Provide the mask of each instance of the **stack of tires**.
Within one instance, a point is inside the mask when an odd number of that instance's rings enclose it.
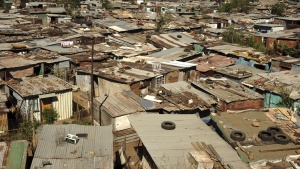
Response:
[[[271,126],[273,127],[268,127],[267,130],[263,130],[258,133],[258,137],[263,141],[274,141],[279,144],[287,144],[290,142],[290,138],[288,135],[284,134],[280,128]],[[240,131],[232,131],[230,137],[235,141],[244,141],[246,137],[245,133],[244,133]]]
[[[263,141],[270,141],[274,140],[276,143],[281,144],[288,144],[290,141],[290,137],[283,133],[281,129],[277,127],[268,127],[268,129],[267,130],[263,130],[259,132],[258,137]]]

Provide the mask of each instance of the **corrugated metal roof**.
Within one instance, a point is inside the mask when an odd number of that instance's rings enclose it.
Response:
[[[167,90],[168,90],[176,94],[185,93],[183,92],[188,92],[194,94],[196,94],[198,97],[197,101],[198,99],[202,104],[204,101],[204,106],[209,106],[218,103],[215,100],[205,93],[202,92],[189,85],[187,82],[183,81],[179,81],[179,82],[164,84],[160,85]],[[196,106],[199,107],[199,106],[200,105]]]
[[[60,54],[71,54],[80,53],[86,51],[88,51],[80,48],[64,48],[59,45],[54,45],[52,46],[46,46],[41,48],[51,51],[56,52]]]
[[[73,90],[72,89],[72,85],[68,83],[61,79],[54,76],[50,76],[46,77],[37,76],[35,77],[27,77],[22,79],[12,80],[8,81],[8,87],[12,89],[18,93],[21,97],[26,97],[35,96],[48,93],[54,93],[68,90],[69,91]]]
[[[213,69],[217,67],[222,67],[231,65],[235,63],[236,61],[236,59],[220,55],[213,54],[209,54],[209,56],[206,56],[200,57],[194,60],[193,63],[197,63],[198,64],[196,68],[198,71],[202,72],[206,72]]]
[[[238,78],[245,78],[250,77],[259,73],[265,73],[266,71],[252,67],[241,64],[237,64],[239,65],[235,65],[226,67],[219,67],[213,70],[216,72],[230,76],[232,76]]]
[[[198,52],[192,50],[184,51],[186,49],[178,47],[173,47],[175,48],[172,48],[160,51],[149,55],[150,56],[164,59],[173,60],[182,60],[182,59],[190,57],[196,55]]]
[[[101,25],[105,25],[105,26],[117,31],[121,32],[135,30],[141,29],[135,24],[124,21],[119,20],[114,18],[106,18],[104,19],[94,19],[93,22],[95,22]]]
[[[160,74],[156,74],[155,72],[152,72],[144,70],[132,68],[128,69],[126,69],[123,71],[122,71],[117,67],[112,67],[114,68],[109,68],[99,69],[99,76],[103,76],[103,77],[118,81],[125,83],[132,83],[155,77]]]
[[[140,97],[133,92],[131,91],[125,91],[124,94],[128,95],[130,98],[137,102],[146,110],[154,109],[158,108],[154,103],[148,100],[146,100]]]
[[[278,119],[274,116],[281,112],[270,108],[268,112],[255,111],[251,111],[240,113],[221,113],[221,116],[215,115],[211,115],[212,120],[214,121],[222,134],[226,140],[230,143],[235,142],[230,137],[232,129],[224,127],[224,124],[235,128],[245,133],[246,137],[246,142],[252,142],[252,146],[245,148],[249,151],[253,153],[254,159],[248,159],[244,152],[240,150],[238,152],[241,158],[247,162],[265,160],[265,159],[272,160],[280,160],[288,155],[296,155],[295,150],[278,151],[270,152],[260,152],[261,150],[280,149],[285,149],[298,147],[298,145],[291,143],[285,145],[281,144],[264,144],[258,145],[254,143],[264,143],[256,140],[260,138],[258,138],[258,133],[263,130],[267,130],[268,127],[279,125],[290,126],[294,124],[290,121],[285,119],[285,120]],[[252,127],[253,121],[259,121],[259,127]],[[289,129],[281,128],[284,132],[288,131],[287,134],[295,130]],[[276,121],[273,121],[272,118],[276,119]],[[287,111],[282,109],[281,111]]]
[[[49,55],[50,59],[40,58],[38,57],[45,57],[45,53],[44,56],[39,56],[31,55],[33,56],[28,56],[28,58],[25,58],[21,56],[17,56],[1,57],[0,62],[0,69],[5,68],[14,68],[26,66],[35,65],[42,63],[54,63],[66,61],[70,61],[71,59],[67,57],[58,55],[56,56],[52,54],[53,55]]]
[[[188,159],[190,151],[196,151],[191,144],[193,142],[204,142],[213,146],[223,160],[234,168],[239,169],[248,168],[245,163],[243,163],[235,150],[230,147],[220,136],[210,128],[195,114],[188,115],[168,114],[141,114],[137,115],[130,115],[128,118],[131,124],[134,128],[141,139],[144,145],[158,168],[172,169],[173,168],[190,168],[190,163]],[[171,121],[175,123],[176,127],[174,130],[165,130],[161,127],[161,123],[164,121]]]
[[[139,112],[143,112],[145,111],[143,107],[140,104],[124,93],[116,93],[116,94],[108,96],[108,97],[105,101],[101,107],[101,108],[105,109],[107,113],[108,113],[113,117],[119,117],[125,115],[131,114]],[[94,98],[101,103],[103,102],[103,100],[107,97],[103,96],[101,97]]]
[[[260,73],[255,76],[248,78],[247,79],[243,81],[243,84],[254,87],[264,90],[271,91],[279,94],[282,89],[282,88],[293,89],[293,88],[296,89],[300,86],[300,82],[299,73],[291,71],[279,71],[281,72],[261,73]]]
[[[31,166],[31,169],[33,169],[37,166],[41,166],[43,160],[50,161],[51,165],[47,165],[43,168],[59,169],[63,167],[72,168],[98,168],[104,165],[104,168],[111,169],[113,168],[113,141],[112,126],[88,126],[71,124],[69,125],[44,125],[35,153]],[[64,138],[66,134],[77,134],[80,133],[85,133],[88,135],[87,138],[79,138],[79,141],[76,145],[74,144],[63,142],[58,144],[57,140],[60,136]]]
[[[205,81],[207,79],[201,79],[204,81],[199,82],[192,82],[192,84],[198,87],[208,93],[212,95],[221,100],[223,100],[228,103],[234,102],[235,101],[239,101],[253,99],[264,99],[264,97],[260,94],[244,86],[225,78],[219,79],[218,79],[210,78],[217,81],[212,84],[207,84]]]

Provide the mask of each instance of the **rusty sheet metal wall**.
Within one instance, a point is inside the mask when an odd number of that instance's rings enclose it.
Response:
[[[173,71],[175,72],[171,72],[166,75],[165,80],[166,78],[166,83],[171,83],[178,82],[179,72],[177,71]]]
[[[129,85],[125,84],[118,83],[109,81],[104,79],[98,78],[99,88],[99,96],[102,96],[106,94],[113,95],[113,94],[128,90],[130,90],[130,89]]]
[[[139,96],[141,95],[140,84],[140,82],[137,82],[133,84],[130,86],[131,91],[132,91]]]
[[[52,103],[53,109],[54,107],[57,111],[59,115],[59,116],[58,120],[62,120],[70,118],[73,114],[72,107],[73,109],[72,102],[72,91],[68,91],[70,92],[60,93],[58,93],[56,94],[57,100],[55,99],[51,100],[53,101]]]
[[[7,72],[9,73],[15,78],[20,78],[33,75],[34,71],[34,68],[32,67],[28,68],[21,70],[11,71]]]

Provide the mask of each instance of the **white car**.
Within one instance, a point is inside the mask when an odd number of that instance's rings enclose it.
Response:
[[[77,144],[77,143],[79,140],[78,136],[70,134],[67,134],[66,138],[65,136],[65,141],[69,143],[76,144]]]

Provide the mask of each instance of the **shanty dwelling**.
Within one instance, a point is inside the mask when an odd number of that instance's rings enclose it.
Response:
[[[238,45],[225,43],[222,43],[222,44],[209,47],[208,46],[205,50],[209,53],[217,53],[228,57],[235,58],[237,59],[236,64],[242,64],[253,67],[268,71],[270,68],[270,61],[271,57],[263,53],[258,51],[255,49],[250,47],[246,47]]]
[[[195,70],[196,64],[192,63],[185,62],[179,61],[174,61],[167,59],[158,58],[146,56],[136,56],[138,57],[130,58],[126,58],[122,59],[123,62],[129,66],[137,68],[154,72],[161,72],[164,77],[165,83],[171,83],[179,81],[187,81],[190,79],[197,79],[197,71]]]
[[[297,65],[300,64],[300,59],[298,58],[289,57],[285,56],[282,56],[278,57],[272,58],[271,65],[271,71],[273,72],[277,71],[292,70],[293,68],[293,71],[299,71],[299,67],[297,70]]]
[[[213,76],[214,72],[214,69],[221,67],[224,67],[229,66],[235,64],[235,63],[237,59],[224,56],[216,54],[210,53],[212,54],[204,55],[203,53],[203,56],[195,59],[189,62],[191,62],[197,64],[196,69],[202,76]]]
[[[265,73],[266,71],[252,67],[241,64],[239,64],[235,65],[226,67],[219,67],[213,70],[215,71],[214,76],[218,76],[220,75],[236,82],[240,83],[244,80],[255,75],[259,73]]]
[[[142,143],[138,146],[141,168],[150,169],[164,168],[166,169],[179,168],[183,169],[188,168],[211,168],[216,167],[219,165],[217,161],[213,161],[207,153],[208,152],[213,156],[217,157],[221,161],[222,161],[231,168],[238,169],[244,169],[249,168],[247,164],[243,163],[235,150],[231,148],[229,144],[225,141],[214,131],[208,126],[195,114],[187,114],[183,115],[175,114],[137,114],[128,116],[130,123],[137,133]],[[129,159],[126,163],[131,164],[133,159]]]
[[[299,153],[295,150],[299,150],[299,135],[300,131],[298,127],[292,127],[299,124],[299,120],[295,120],[293,113],[289,109],[283,108],[272,108],[262,111],[257,111],[253,110],[245,111],[239,111],[228,113],[212,114],[211,117],[213,122],[212,123],[217,132],[221,134],[226,141],[236,149],[238,154],[244,162],[249,164],[252,168],[272,168],[275,164],[276,168],[280,166],[284,168],[299,168],[299,164],[297,158],[299,158]]]
[[[201,53],[196,51],[187,49],[180,47],[174,47],[169,49],[158,51],[160,52],[153,53],[148,56],[153,57],[165,59],[179,61],[185,62],[199,57],[201,56]]]
[[[185,32],[173,32],[173,33],[154,35],[152,35],[148,40],[153,43],[156,47],[163,48],[167,48],[167,49],[179,47],[188,49],[192,50],[195,48],[197,48],[198,41],[194,39],[193,38],[189,33]]]
[[[72,110],[72,85],[54,76],[38,76],[34,77],[29,77],[18,79],[11,80],[7,82],[7,91],[8,97],[11,97],[11,101],[22,116],[27,119],[32,119],[31,114],[36,120],[40,121],[42,120],[41,113],[45,108],[52,108],[56,109],[59,116],[58,120],[66,119],[71,117],[73,113]]]
[[[256,109],[261,109],[263,106],[264,100],[264,96],[240,84],[230,80],[224,77],[213,77],[209,78],[200,78],[200,80],[192,82],[192,86],[210,95],[215,98],[218,103],[215,110],[224,112],[225,111],[235,110]]]
[[[70,124],[68,125],[44,125],[38,143],[31,165],[30,169],[43,168],[79,168],[77,169],[90,168],[113,169],[113,143],[112,126],[90,126]]]
[[[289,98],[285,98],[287,99],[291,99],[291,105],[285,105],[286,106],[291,106],[289,107],[293,109],[293,111],[300,111],[298,110],[300,95],[300,80],[299,76],[300,76],[299,72],[293,71],[279,71],[281,72],[261,73],[257,74],[257,75],[247,79],[241,83],[248,87],[265,96],[264,107],[269,108],[276,108],[282,106],[284,106],[283,105],[279,103],[282,101],[282,95]]]
[[[157,111],[160,109],[153,102],[143,99],[138,96],[131,91],[127,91],[125,92],[108,95],[103,97],[96,97],[94,100],[94,124],[102,126],[112,125],[112,130],[114,134],[114,144],[117,145],[121,144],[126,137],[126,143],[132,142],[138,140],[138,137],[136,133],[132,128],[128,120],[128,115],[149,111]]]
[[[254,30],[258,32],[256,33],[262,33],[275,32],[280,31],[285,29],[285,25],[273,24],[255,24],[253,27]]]
[[[155,100],[154,98],[149,95],[148,95],[143,98],[148,99],[154,101],[160,101],[161,106],[163,110],[163,113],[176,114],[198,114],[201,118],[203,117],[207,117],[212,112],[214,112],[214,108],[217,104],[217,102],[211,97],[205,93],[198,90],[193,87],[188,83],[184,81],[179,82],[163,84],[157,91]]]
[[[153,88],[158,87],[165,83],[165,76],[164,72],[140,69],[128,66],[123,63],[119,62],[118,63],[114,63],[109,65],[103,64],[102,67],[94,69],[94,78],[95,96],[103,96],[108,94],[110,95],[121,92],[129,90],[133,91],[136,95],[143,95],[148,94],[149,88]],[[76,78],[76,82],[77,86],[85,91],[90,91],[90,87],[86,84],[90,83],[90,67],[82,67],[77,69]]]
[[[72,59],[63,56],[57,55],[53,55],[55,54],[45,51],[47,52],[43,51],[40,52],[36,53],[33,55],[27,57],[29,58],[26,58],[16,55],[6,57],[0,60],[0,65],[1,65],[6,68],[1,70],[5,71],[5,73],[0,73],[2,79],[4,75],[4,77],[8,80],[12,78],[21,78],[29,76],[38,75],[40,75],[52,73],[60,76],[61,78],[66,79],[67,73],[69,71],[70,65],[70,60]]]

